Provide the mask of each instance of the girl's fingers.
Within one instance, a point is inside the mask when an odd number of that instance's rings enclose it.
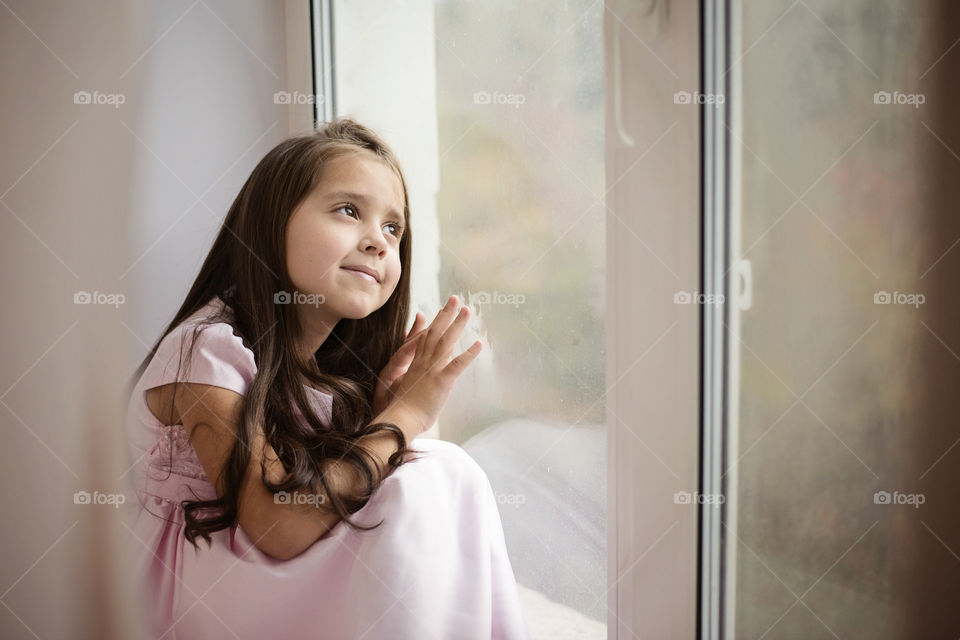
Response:
[[[425,318],[421,312],[417,312],[415,316],[415,321],[411,328],[406,332],[405,337],[405,341],[415,336],[424,328],[425,324]]]
[[[449,372],[455,377],[459,376],[466,368],[479,354],[482,349],[482,342],[477,340],[466,350],[450,362],[444,370]]]
[[[393,358],[397,367],[405,369],[410,363],[414,357],[418,343],[422,342],[423,334],[419,333],[406,342],[395,354]]]
[[[450,325],[454,313],[458,305],[458,301],[456,295],[452,295],[448,298],[444,307],[440,310],[427,331],[424,346],[426,354],[432,354],[436,343]]]
[[[443,333],[442,338],[444,345],[443,351],[439,355],[446,362],[452,354],[456,344],[469,318],[470,312],[468,307],[464,306],[460,310],[449,327]]]
[[[423,328],[410,335],[406,340],[408,342],[412,341],[425,334],[426,330],[427,329]]]
[[[401,346],[394,354],[399,354],[404,353],[411,350],[418,341],[422,338],[424,334],[422,330],[421,330],[407,338],[405,342]]]
[[[391,383],[405,373],[416,356],[416,351],[420,343],[422,343],[423,334],[421,333],[407,340],[395,353],[384,370],[383,378],[389,383]]]

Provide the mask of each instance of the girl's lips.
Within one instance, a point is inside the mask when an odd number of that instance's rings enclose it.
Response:
[[[378,281],[374,277],[366,273],[353,269],[343,267],[343,269],[361,278],[370,282],[376,283]]]

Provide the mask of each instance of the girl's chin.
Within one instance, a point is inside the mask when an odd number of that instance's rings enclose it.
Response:
[[[337,307],[336,312],[336,316],[346,319],[359,320],[364,318],[379,309],[370,304],[357,303],[353,304],[347,304]]]

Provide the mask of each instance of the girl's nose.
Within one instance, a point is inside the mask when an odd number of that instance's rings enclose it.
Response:
[[[378,229],[365,233],[361,241],[363,250],[368,252],[371,248],[376,250],[379,253],[385,250],[386,246],[386,241],[382,236]]]

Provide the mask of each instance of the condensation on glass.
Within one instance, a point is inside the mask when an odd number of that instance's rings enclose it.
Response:
[[[739,160],[740,256],[752,264],[752,307],[740,312],[739,334],[730,339],[739,356],[739,422],[727,474],[736,487],[725,524],[734,579],[728,594],[736,638],[880,638],[957,637],[955,603],[960,573],[960,536],[957,525],[957,426],[955,397],[960,370],[960,329],[954,280],[960,253],[950,248],[960,235],[955,208],[960,147],[956,111],[957,9],[948,2],[901,3],[889,0],[739,2],[732,56],[741,91],[732,98],[740,111],[729,142]]]
[[[521,601],[533,638],[606,638],[607,584],[606,288],[606,242],[603,3],[575,0],[566,3],[445,0],[418,0],[402,2],[335,2],[333,9],[337,115],[351,115],[381,131],[393,144],[407,173],[412,228],[411,308],[431,318],[450,294],[456,294],[474,312],[456,352],[482,338],[484,349],[456,383],[432,435],[460,444],[485,470],[497,500],[510,560],[520,588]]]
[[[440,160],[437,205],[440,245],[440,292],[458,293],[478,316],[490,358],[479,362],[468,393],[455,393],[443,414],[443,438],[461,443],[487,472],[499,503],[507,544],[531,629],[555,637],[606,638],[606,489],[604,279],[604,113],[602,4],[580,0],[564,3],[448,0],[435,3],[436,81]]]

